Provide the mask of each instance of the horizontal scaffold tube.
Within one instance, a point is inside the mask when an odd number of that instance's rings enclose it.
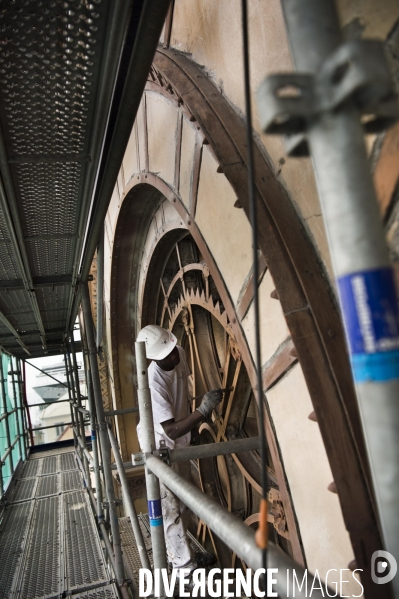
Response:
[[[253,570],[259,570],[262,566],[262,554],[260,549],[256,546],[254,530],[249,527],[214,500],[208,497],[193,484],[187,481],[157,457],[146,454],[146,467],[156,476],[198,516],[227,545]],[[275,589],[280,597],[287,596],[287,571],[295,571],[297,580],[302,580],[307,574],[303,567],[297,564],[273,544],[269,542],[268,549],[268,569],[276,569],[277,573],[272,575],[277,581]],[[312,592],[312,599],[319,599],[326,596],[324,591],[315,588]],[[298,599],[306,597],[306,589],[295,589],[295,595]],[[292,573],[289,577],[292,581]]]
[[[245,451],[252,451],[258,449],[260,445],[260,437],[253,437],[246,439],[240,439],[219,443],[214,443],[169,450],[169,460],[172,462],[179,462],[210,457],[215,457],[221,455],[225,455],[237,453]]]

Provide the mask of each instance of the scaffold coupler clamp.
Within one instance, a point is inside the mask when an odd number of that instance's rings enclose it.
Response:
[[[262,129],[266,134],[284,134],[287,154],[293,156],[309,156],[309,151],[305,133],[313,120],[323,115],[336,111],[350,99],[361,114],[363,127],[366,133],[378,133],[390,126],[399,118],[399,109],[394,85],[383,45],[379,42],[371,40],[353,40],[341,44],[324,62],[316,75],[305,73],[287,73],[268,76],[261,85],[258,91],[258,106]]]

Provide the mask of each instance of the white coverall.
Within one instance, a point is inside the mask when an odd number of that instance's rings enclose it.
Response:
[[[180,362],[172,371],[164,371],[154,361],[149,365],[148,373],[152,404],[156,448],[159,448],[161,439],[165,441],[165,445],[170,449],[186,447],[191,443],[191,432],[173,441],[165,434],[161,423],[172,419],[178,421],[190,415],[190,405],[188,385],[189,371],[184,350],[178,346]],[[186,534],[187,524],[186,526],[187,507],[160,481],[162,511],[168,560],[176,568],[188,567],[192,569],[196,566]],[[189,462],[175,463],[172,467],[188,480],[191,480],[190,467]],[[141,429],[140,422],[137,428],[138,438],[141,446]]]

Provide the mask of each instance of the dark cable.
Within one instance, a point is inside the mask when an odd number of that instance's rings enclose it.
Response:
[[[248,182],[250,217],[250,221],[252,228],[253,258],[254,304],[255,328],[255,363],[257,378],[257,400],[259,412],[260,436],[262,499],[267,501],[267,495],[269,487],[267,472],[267,448],[264,419],[263,387],[261,369],[260,341],[259,320],[259,304],[258,281],[259,277],[258,256],[258,229],[255,190],[255,176],[253,146],[252,125],[252,117],[250,91],[250,75],[249,54],[248,23],[247,0],[242,0],[242,27],[243,49],[245,102],[246,122],[247,140],[248,152],[247,156],[248,168]],[[262,565],[267,575],[267,548],[262,548]]]

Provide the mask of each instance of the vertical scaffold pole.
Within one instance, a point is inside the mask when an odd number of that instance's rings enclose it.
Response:
[[[0,371],[1,387],[1,391],[3,410],[4,415],[8,412],[7,405],[6,392],[6,388],[5,384],[7,380],[3,377],[5,376],[3,364],[3,356],[0,352]],[[8,415],[5,419],[6,436],[8,445],[7,449],[11,449],[11,440]],[[15,473],[14,472],[14,467],[13,460],[12,451],[10,451],[9,456],[10,462],[11,474]]]
[[[77,451],[78,443],[76,436],[75,427],[76,427],[74,407],[73,404],[73,399],[71,385],[69,370],[66,351],[64,353],[64,360],[66,376],[68,390],[68,394],[70,405],[70,411],[72,424],[73,436],[75,451]]]
[[[93,390],[91,372],[88,362],[86,369],[87,390],[88,398],[88,404],[90,415],[91,436],[94,466],[94,474],[96,494],[97,518],[99,522],[103,520],[104,516],[102,506],[102,493],[100,471],[98,444],[96,429],[95,407],[93,397]]]
[[[20,458],[23,462],[24,459],[23,444],[23,438],[21,429],[20,424],[20,418],[18,402],[18,397],[15,376],[18,372],[16,370],[16,365],[15,369],[12,356],[10,361],[11,369],[12,384],[14,403],[14,407],[16,410],[15,414],[16,420],[16,426],[18,438],[18,443]],[[15,357],[15,361],[18,359]]]
[[[80,428],[80,424],[79,413],[77,407],[76,391],[72,371],[72,367],[71,352],[69,343],[67,341],[66,348],[66,355],[68,368],[67,369],[68,384],[72,395],[72,405],[74,413],[74,417],[72,421],[74,422],[74,431],[75,449],[83,464],[83,452],[81,447],[78,441],[78,437],[81,436]],[[75,426],[76,428],[76,434],[75,431]]]
[[[72,354],[73,375],[75,381],[76,395],[78,407],[79,408],[82,408],[82,404],[80,386],[78,368],[76,357],[74,338],[73,330],[72,329],[70,339]],[[80,427],[80,431],[83,448],[83,462],[85,466],[86,476],[88,483],[90,483],[90,478],[89,465],[85,454],[85,450],[87,450],[84,417],[82,412],[78,409],[77,414],[79,419]]]
[[[110,427],[108,431],[112,448],[120,479],[122,489],[124,506],[127,514],[129,516],[141,562],[143,568],[150,569],[150,564],[138,518],[133,501],[129,493],[128,482],[119,449],[118,443]]]
[[[385,547],[399,562],[399,528],[398,505],[399,477],[399,325],[398,302],[393,273],[390,264],[364,141],[364,133],[359,113],[351,99],[334,110],[322,112],[309,121],[306,132],[315,171],[344,320],[353,371],[383,535]],[[303,73],[316,74],[325,60],[342,42],[337,12],[333,0],[282,0],[291,49],[297,70]],[[399,598],[399,575],[393,579],[395,594]],[[343,74],[337,72],[337,82]]]
[[[26,370],[25,361],[23,361],[22,371],[22,375],[23,375],[21,379],[22,391],[23,404],[25,409],[26,420],[24,420],[26,430],[30,430],[29,431],[31,446],[34,446],[34,439],[31,419],[29,406],[27,401],[26,386]],[[28,452],[28,446],[27,449]],[[27,424],[26,422],[27,419]]]
[[[97,316],[96,339],[96,345],[98,351],[100,348],[103,336],[103,312],[104,278],[104,227],[100,234],[100,238],[97,253]]]
[[[148,370],[145,346],[145,342],[135,342],[135,347],[137,374],[138,390],[138,401],[143,440],[142,439],[143,446],[141,448],[144,453],[150,453],[156,449],[155,441],[151,397],[148,380]],[[162,569],[167,568],[166,551],[160,494],[160,487],[158,478],[145,467],[145,471],[148,506],[153,552],[154,569]],[[164,589],[160,589],[161,597]]]
[[[104,409],[102,401],[101,389],[96,350],[93,324],[88,287],[87,283],[81,284],[81,292],[82,304],[86,335],[92,378],[94,399],[96,410],[99,431],[100,443],[102,447],[103,465],[103,471],[108,504],[108,508],[110,513],[110,522],[113,539],[113,545],[115,557],[115,564],[117,581],[119,585],[123,585],[124,579],[124,571],[122,558],[121,543],[118,522],[116,512],[116,505],[112,474],[110,456],[111,449],[105,420]]]

